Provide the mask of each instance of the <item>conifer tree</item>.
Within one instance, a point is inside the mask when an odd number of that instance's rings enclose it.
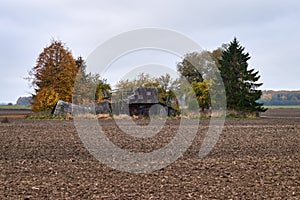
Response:
[[[261,106],[263,105],[256,101],[262,96],[262,91],[257,88],[263,84],[257,81],[261,78],[258,74],[259,72],[253,69],[249,69],[248,62],[250,58],[250,54],[244,52],[245,48],[241,46],[235,37],[234,40],[227,46],[223,52],[222,57],[219,61],[219,67],[224,84],[226,92],[227,101],[227,105],[228,109],[247,112],[251,113],[256,112],[263,112],[267,110]]]

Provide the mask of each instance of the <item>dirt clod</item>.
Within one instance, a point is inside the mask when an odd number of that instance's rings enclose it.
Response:
[[[6,117],[2,119],[1,122],[2,123],[9,123],[9,121],[7,117]]]

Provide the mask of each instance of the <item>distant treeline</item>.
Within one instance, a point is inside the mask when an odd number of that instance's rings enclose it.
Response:
[[[286,106],[295,105],[300,105],[300,90],[296,91],[283,91],[263,90],[263,93],[259,102],[264,104],[265,106],[274,105],[288,105]]]

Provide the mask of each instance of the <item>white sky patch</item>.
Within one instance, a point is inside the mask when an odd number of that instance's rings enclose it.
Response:
[[[152,77],[157,77],[168,74],[174,79],[178,78],[179,76],[177,72],[177,63],[183,59],[175,55],[161,50],[141,49],[143,50],[134,51],[128,54],[122,56],[116,60],[109,66],[108,66],[103,74],[101,74],[101,77],[105,77],[113,86],[119,81],[128,79],[131,80],[135,79],[140,73],[148,74]]]

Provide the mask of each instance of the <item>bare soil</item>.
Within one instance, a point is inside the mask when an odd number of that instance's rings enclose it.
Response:
[[[0,109],[0,119],[3,118],[24,118],[32,113],[31,109],[10,109],[6,108],[4,109]]]
[[[198,152],[208,127],[208,120],[202,120],[197,136],[192,145],[182,157],[172,164],[163,169],[147,174],[135,174],[114,170],[95,159],[86,149],[79,138],[72,120],[29,120],[17,118],[8,118],[9,123],[0,123],[0,199],[300,199],[300,112],[296,109],[272,109],[263,114],[263,118],[253,119],[227,119],[222,133],[216,145],[209,155],[202,159],[198,157]],[[168,121],[163,131],[152,138],[144,139],[138,139],[125,135],[118,129],[113,120],[100,120],[99,122],[111,140],[120,147],[136,152],[148,152],[160,148],[169,142],[179,125],[179,120]],[[145,120],[136,120],[140,124],[148,124]],[[0,110],[0,120],[10,113],[1,114]]]

